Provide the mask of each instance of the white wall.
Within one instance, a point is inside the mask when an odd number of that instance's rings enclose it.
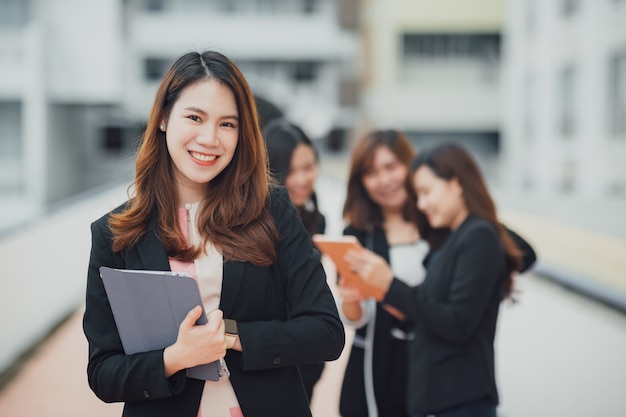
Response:
[[[608,126],[609,116],[609,58],[614,52],[626,49],[626,5],[622,2],[581,0],[579,9],[568,19],[561,14],[559,1],[508,0],[505,29],[506,51],[504,62],[504,121],[503,174],[511,188],[541,195],[566,194],[583,198],[607,198],[612,183],[626,183],[626,172],[623,168],[626,157],[626,138],[611,138]],[[564,103],[561,95],[560,73],[567,66],[576,67],[577,79],[571,102],[575,110],[576,132],[570,137],[565,137],[559,128],[560,112]],[[564,192],[560,186],[569,172],[573,180],[573,190]],[[525,127],[529,119],[532,128],[530,133]],[[528,25],[529,17],[534,24]]]
[[[122,19],[121,0],[101,0],[90,2],[79,0],[56,0],[51,2],[40,1],[40,7],[37,11],[41,26],[45,36],[42,40],[44,44],[43,55],[48,89],[51,101],[78,103],[99,103],[119,100],[123,85],[120,68],[122,41]]]
[[[363,69],[365,82],[363,107],[365,119],[376,125],[393,127],[406,130],[481,131],[498,131],[500,124],[500,115],[499,65],[460,59],[452,61],[423,59],[413,64],[404,64],[402,37],[404,33],[499,33],[503,21],[501,0],[475,0],[459,2],[452,0],[371,0],[364,3],[363,18],[365,31],[364,64]],[[493,72],[490,80],[485,79],[485,69]]]
[[[126,200],[126,185],[103,191],[101,195],[95,192],[93,197],[79,201],[54,213],[36,220],[9,235],[0,238],[0,263],[3,267],[2,278],[0,282],[0,342],[0,372],[10,365],[24,351],[29,348],[42,337],[56,324],[84,302],[87,268],[91,244],[90,223]]]

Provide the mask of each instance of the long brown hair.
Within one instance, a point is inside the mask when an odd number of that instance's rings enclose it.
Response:
[[[383,216],[380,206],[369,198],[363,182],[364,176],[372,166],[376,151],[382,147],[386,147],[408,168],[415,152],[408,138],[402,133],[395,130],[375,130],[368,133],[357,142],[352,152],[347,187],[347,193],[343,208],[343,219],[348,222],[357,230],[366,231],[370,225],[382,228]],[[402,209],[403,216],[405,220],[417,223],[418,212],[414,202],[407,198]]]
[[[505,295],[510,296],[513,289],[512,272],[520,270],[522,265],[521,260],[521,253],[508,233],[498,219],[494,202],[490,195],[484,178],[477,164],[468,151],[458,144],[450,143],[444,143],[422,150],[411,163],[411,177],[422,165],[430,168],[436,176],[448,181],[456,178],[463,190],[463,198],[468,211],[472,215],[485,219],[496,227],[506,254],[509,272]]]
[[[170,111],[184,89],[199,82],[211,79],[217,81],[231,90],[235,98],[239,117],[239,134],[237,147],[233,159],[227,167],[206,186],[207,194],[210,186],[210,198],[206,198],[200,206],[198,219],[199,231],[204,238],[202,248],[209,240],[221,249],[225,261],[247,261],[257,265],[270,265],[276,258],[275,241],[280,237],[267,207],[269,178],[265,145],[259,128],[257,112],[252,93],[243,75],[233,62],[221,53],[211,51],[187,53],[176,60],[164,76],[158,89],[136,159],[135,179],[133,183],[133,193],[125,210],[112,215],[109,224],[114,236],[113,250],[120,251],[131,247],[148,231],[150,216],[157,216],[156,228],[169,256],[184,261],[191,261],[199,255],[202,249],[189,246],[179,226],[177,212],[178,196],[172,161],[167,149],[165,135],[159,128],[160,123],[169,117]]]

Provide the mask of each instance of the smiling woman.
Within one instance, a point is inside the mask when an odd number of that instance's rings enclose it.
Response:
[[[88,380],[92,391],[105,402],[124,402],[124,416],[276,416],[311,416],[298,366],[338,359],[344,344],[344,330],[319,257],[284,187],[270,184],[265,144],[260,131],[253,97],[245,78],[231,60],[218,52],[186,53],[171,66],[160,84],[137,157],[133,193],[127,202],[92,223],[92,246],[89,264],[83,328],[89,344]],[[156,350],[125,355],[99,271],[102,266],[123,269],[187,272],[196,279],[208,321],[205,325],[194,325],[203,313],[198,306],[189,311],[177,330],[177,341]],[[220,360],[224,367],[218,381],[206,381],[188,377],[186,369]],[[131,295],[135,297],[149,297],[148,293]],[[280,401],[269,400],[279,393]]]
[[[318,208],[315,186],[319,171],[319,159],[317,151],[313,143],[301,128],[288,120],[280,118],[274,120],[268,124],[264,133],[268,152],[270,172],[278,182],[286,187],[291,200],[296,207],[307,229],[311,235],[318,233],[324,233],[325,227],[325,219]]]
[[[432,227],[449,232],[430,265],[421,285],[411,285],[399,278],[380,256],[374,257],[364,252],[351,254],[348,263],[362,265],[357,272],[363,280],[380,291],[377,300],[396,309],[410,322],[413,336],[407,343],[408,360],[406,384],[408,388],[408,412],[411,417],[470,417],[474,416],[495,417],[499,400],[495,377],[494,341],[500,302],[510,294],[514,272],[523,270],[522,254],[505,228],[497,219],[495,206],[476,162],[461,145],[444,143],[421,150],[411,163],[410,181],[417,195],[417,206]]]
[[[206,185],[226,168],[234,157],[239,135],[238,114],[235,98],[231,90],[213,78],[190,86],[181,93],[166,119],[160,125],[166,134],[166,141],[169,154],[172,160],[178,186],[179,197],[183,203],[194,203],[200,201],[204,196]]]
[[[391,130],[373,130],[358,140],[352,152],[346,197],[343,213],[347,223],[344,234],[356,236],[364,247],[379,255],[389,262],[397,275],[411,285],[418,284],[426,273],[421,262],[430,247],[425,238],[419,231],[416,205],[410,197],[407,181],[410,161],[415,152],[408,138],[402,132]],[[378,303],[372,298],[367,298],[350,286],[348,281],[340,278],[341,311],[344,322],[355,329],[355,335],[342,385],[340,404],[341,415],[345,417],[375,416],[384,417],[407,417],[406,371],[407,365],[406,352],[409,335],[409,326],[403,317],[383,303]]]
[[[295,206],[305,227],[310,235],[324,233],[326,227],[325,216],[318,210],[317,198],[314,187],[318,174],[318,154],[312,142],[300,127],[282,118],[277,118],[267,125],[264,132],[268,153],[270,170],[275,179],[287,189],[290,199]],[[324,366],[324,362],[304,365],[300,367],[301,373],[308,398],[311,400],[314,387],[321,376]]]

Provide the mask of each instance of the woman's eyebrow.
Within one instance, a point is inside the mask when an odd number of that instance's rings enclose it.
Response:
[[[192,111],[200,114],[206,117],[207,113],[207,112],[197,107],[193,106],[189,106],[184,108],[184,110],[188,111]],[[239,120],[238,115],[234,114],[232,115],[228,115],[222,116],[222,119],[233,119],[238,121]]]
[[[197,107],[193,106],[187,106],[189,107],[185,107],[184,110],[191,111],[203,114],[204,115],[208,114],[203,110]]]

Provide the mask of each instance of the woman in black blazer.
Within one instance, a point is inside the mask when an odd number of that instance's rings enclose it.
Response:
[[[326,228],[326,217],[319,211],[315,186],[319,171],[319,160],[317,151],[313,143],[301,128],[286,119],[276,118],[268,123],[264,130],[264,135],[268,153],[270,172],[280,184],[285,186],[291,201],[294,205],[306,229],[310,235],[323,234]],[[307,396],[311,402],[315,385],[319,380],[324,368],[324,362],[299,366]]]
[[[436,245],[430,230],[424,226],[419,231],[417,206],[411,196],[407,181],[411,161],[415,153],[409,139],[401,132],[391,129],[380,130],[376,129],[369,132],[357,141],[352,152],[348,180],[346,198],[343,209],[343,217],[347,224],[344,230],[344,235],[355,235],[362,245],[385,259],[394,270],[396,277],[412,285],[420,284],[425,274],[425,269],[422,262],[431,244]],[[342,417],[406,417],[407,341],[412,335],[405,319],[386,304],[370,298],[366,299],[340,278],[340,311],[344,323],[354,329],[355,333],[343,379],[340,400],[340,413]]]
[[[420,417],[432,414],[438,417],[495,417],[498,398],[495,376],[493,345],[500,302],[511,294],[513,273],[521,269],[521,253],[506,230],[497,220],[495,207],[477,165],[466,150],[456,144],[443,144],[420,152],[413,162],[411,179],[416,191],[418,207],[433,228],[450,229],[450,234],[438,251],[438,256],[434,259],[422,284],[412,287],[393,277],[393,273],[381,257],[366,251],[349,253],[348,258],[356,272],[379,291],[376,298],[399,309],[413,325],[416,337],[409,343],[408,404],[410,415]]]
[[[258,125],[253,97],[243,75],[227,57],[213,51],[181,55],[167,72],[159,88],[137,156],[133,195],[128,202],[92,223],[92,247],[89,265],[83,328],[89,343],[88,381],[95,394],[105,402],[124,402],[124,416],[246,416],[312,416],[297,366],[339,358],[344,344],[344,331],[317,252],[284,188],[269,185],[265,147]],[[100,266],[138,270],[187,271],[197,280],[209,323],[195,326],[203,310],[197,307],[191,310],[179,328],[176,343],[153,351],[125,355],[99,271]],[[228,369],[218,381],[205,381],[186,377],[186,368],[223,359]],[[226,335],[223,317],[237,322],[238,331]]]

